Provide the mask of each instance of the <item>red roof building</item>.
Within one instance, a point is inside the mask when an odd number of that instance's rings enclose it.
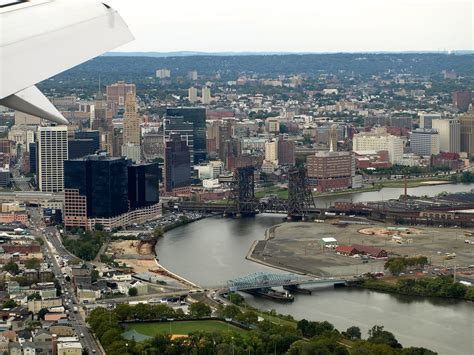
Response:
[[[342,255],[351,256],[358,254],[357,250],[352,246],[345,245],[341,245],[336,247],[336,252]]]
[[[383,249],[375,247],[363,245],[353,244],[352,247],[357,250],[358,254],[362,254],[375,258],[384,258],[388,256],[388,252]]]

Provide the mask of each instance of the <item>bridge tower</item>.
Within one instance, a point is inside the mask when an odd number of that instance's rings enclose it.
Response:
[[[234,173],[234,179],[231,192],[229,199],[229,207],[227,212],[228,214],[233,213],[238,217],[245,215],[255,215],[257,212],[258,201],[255,197],[254,167],[252,166],[237,168]]]
[[[307,173],[304,167],[291,169],[288,174],[289,179],[288,190],[288,211],[287,215],[288,219],[306,219],[308,214],[308,208],[315,208],[315,205],[312,194],[307,182]]]

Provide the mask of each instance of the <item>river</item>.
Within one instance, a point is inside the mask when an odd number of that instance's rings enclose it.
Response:
[[[474,354],[474,305],[470,303],[396,296],[364,290],[346,289],[319,289],[311,295],[297,295],[293,304],[281,304],[262,299],[246,296],[249,303],[263,310],[274,309],[283,314],[290,314],[297,319],[326,320],[334,324],[341,331],[352,325],[359,326],[365,335],[372,325],[384,325],[386,329],[394,333],[399,341],[405,346],[422,346],[437,351],[441,354]],[[170,231],[157,244],[156,251],[162,265],[187,279],[203,286],[212,286],[223,285],[227,280],[258,271],[280,272],[274,269],[246,260],[245,256],[254,240],[263,238],[267,228],[282,221],[283,215],[259,215],[254,218],[228,219],[217,217],[204,219]],[[469,191],[474,188],[474,184],[468,185],[445,185],[414,188],[409,190],[411,195],[435,195],[441,192]],[[381,199],[381,194],[386,199],[400,195],[403,189],[383,189],[382,191],[353,194],[353,201],[365,201]],[[349,196],[337,196],[327,202],[345,199]]]

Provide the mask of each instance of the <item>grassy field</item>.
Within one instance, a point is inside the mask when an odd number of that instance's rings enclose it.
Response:
[[[223,331],[227,330],[240,331],[244,331],[242,329],[222,321],[212,320],[205,320],[201,321],[185,321],[171,322],[143,323],[128,324],[130,330],[134,330],[138,333],[148,336],[153,336],[159,334],[169,334],[171,328],[171,334],[187,334],[198,331],[209,332]]]

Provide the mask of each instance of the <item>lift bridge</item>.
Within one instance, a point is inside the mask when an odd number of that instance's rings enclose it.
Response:
[[[242,216],[255,215],[259,213],[286,213],[289,219],[306,219],[310,213],[321,213],[320,209],[316,208],[311,192],[307,183],[306,168],[295,168],[290,170],[288,174],[288,199],[284,199],[274,196],[269,196],[259,200],[255,196],[255,170],[253,166],[236,168],[232,179],[225,178],[225,182],[230,184],[230,194],[225,204],[191,202],[176,202],[170,201],[170,207],[179,210],[190,210],[206,212],[218,212],[228,216],[234,216],[238,217]]]
[[[292,274],[277,274],[261,272],[257,272],[246,276],[227,281],[227,287],[231,292],[240,291],[244,291],[262,289],[274,287],[293,286],[297,286],[306,284],[337,285],[345,285],[347,281],[343,279],[327,278],[314,278]]]

